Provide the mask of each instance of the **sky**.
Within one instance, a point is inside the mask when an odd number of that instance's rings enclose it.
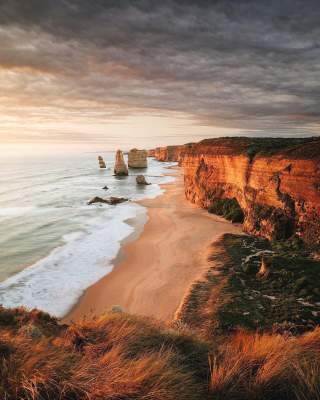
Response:
[[[320,135],[320,0],[213,0],[209,1],[165,0],[0,0],[0,146],[8,150],[18,148],[31,150],[72,148],[89,150],[143,147],[199,141],[203,138],[232,135],[271,136],[299,136]]]

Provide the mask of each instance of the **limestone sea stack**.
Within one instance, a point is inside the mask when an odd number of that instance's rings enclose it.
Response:
[[[106,168],[106,166],[105,161],[104,161],[102,156],[98,156],[99,167],[102,168]]]
[[[115,175],[120,176],[124,176],[128,175],[128,169],[126,164],[124,160],[123,154],[121,150],[117,150],[116,154],[114,170]]]
[[[128,166],[131,168],[146,168],[147,166],[147,160],[148,152],[145,150],[141,150],[134,148],[135,149],[131,149],[128,154]]]

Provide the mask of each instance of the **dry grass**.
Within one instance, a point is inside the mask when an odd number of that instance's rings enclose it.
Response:
[[[181,329],[174,324],[170,327],[149,319],[135,317],[122,313],[111,313],[99,318],[61,327],[57,321],[46,314],[36,311],[27,314],[23,309],[7,310],[0,307],[0,399],[7,400],[143,400],[217,400],[221,399],[262,400],[320,400],[320,328],[299,337],[288,338],[273,334],[256,334],[242,331],[227,337],[215,338],[211,345],[189,334],[184,324]]]
[[[2,324],[0,332],[0,399],[52,400],[57,399],[137,399],[174,400],[178,398],[191,399],[203,399],[205,386],[199,376],[199,363],[193,367],[184,354],[184,345],[203,358],[202,364],[206,365],[208,348],[185,335],[181,336],[144,319],[139,319],[122,314],[110,314],[98,319],[71,326],[55,326],[51,333],[41,328],[42,322],[35,317],[28,324],[20,325],[19,319],[27,320],[20,309],[21,319],[15,317],[15,322],[9,325]]]
[[[210,357],[211,371],[211,389],[215,399],[243,399],[294,400],[315,400],[320,399],[320,328],[316,328],[314,331],[297,338],[286,338],[282,336],[273,334],[254,334],[246,332],[239,332],[219,348],[219,352]]]

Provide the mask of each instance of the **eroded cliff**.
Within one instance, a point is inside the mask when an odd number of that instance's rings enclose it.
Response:
[[[280,139],[220,138],[205,140],[197,144],[188,146],[183,148],[182,164],[184,171],[185,193],[189,200],[205,208],[210,207],[216,199],[235,198],[238,202],[244,214],[244,222],[243,227],[246,232],[271,239],[287,238],[294,234],[301,236],[307,242],[320,243],[320,139],[315,138],[301,139]]]
[[[182,145],[178,146],[173,146],[157,147],[156,149],[149,151],[149,154],[154,157],[159,161],[174,162],[181,162],[181,157],[182,159],[183,152],[187,145]]]

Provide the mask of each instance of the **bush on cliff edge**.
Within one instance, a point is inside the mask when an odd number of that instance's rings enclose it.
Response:
[[[209,212],[223,217],[233,223],[243,223],[244,219],[244,214],[237,200],[234,198],[230,199],[226,198],[224,199],[215,199],[212,204],[208,209]]]

